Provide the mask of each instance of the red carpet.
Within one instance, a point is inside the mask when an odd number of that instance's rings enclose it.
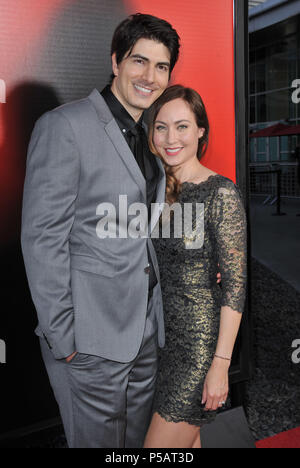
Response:
[[[256,443],[256,448],[300,448],[300,426],[298,428],[281,433],[277,435],[260,441]]]

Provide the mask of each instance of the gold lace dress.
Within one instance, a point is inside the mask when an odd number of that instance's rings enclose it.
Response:
[[[231,180],[219,175],[214,175],[201,184],[184,183],[178,202],[184,211],[184,204],[192,204],[193,210],[193,231],[184,230],[181,238],[174,238],[175,216],[171,218],[171,238],[163,238],[161,231],[159,238],[153,240],[159,262],[164,308],[166,339],[165,347],[159,351],[159,367],[153,412],[158,412],[165,420],[176,422],[184,421],[194,425],[201,426],[215,418],[217,412],[206,412],[201,404],[204,381],[211,365],[216,348],[219,333],[220,311],[222,306],[228,306],[242,314],[245,300],[246,286],[246,253],[247,247],[246,218],[243,204],[239,190]],[[222,285],[217,285],[217,274],[220,270],[222,277]],[[197,204],[203,208],[196,211]]]

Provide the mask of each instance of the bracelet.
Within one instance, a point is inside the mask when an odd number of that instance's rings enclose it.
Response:
[[[215,357],[219,358],[223,360],[226,360],[231,362],[231,359],[220,356],[216,354],[215,353]]]

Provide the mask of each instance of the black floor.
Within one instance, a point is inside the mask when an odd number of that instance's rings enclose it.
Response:
[[[292,359],[293,348],[291,343],[296,339],[300,339],[300,294],[291,286],[254,259],[252,265],[252,313],[254,328],[255,350],[255,372],[253,378],[247,385],[247,400],[245,404],[249,427],[255,440],[260,440],[284,431],[300,426],[300,365],[293,364]],[[62,427],[58,426],[40,433],[27,436],[22,439],[7,441],[4,446],[12,448],[67,448]]]
[[[300,364],[296,365],[292,361],[292,355],[294,351],[292,347],[293,340],[300,339],[300,293],[278,276],[254,260],[252,264],[252,310],[254,326],[255,350],[255,373],[252,380],[247,386],[248,401],[247,402],[248,422],[256,440],[260,440],[284,431],[300,426]]]

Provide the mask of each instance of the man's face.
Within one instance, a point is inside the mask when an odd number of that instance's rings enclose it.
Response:
[[[169,82],[170,66],[170,53],[168,49],[164,44],[148,39],[139,39],[130,53],[128,52],[119,64],[116,63],[116,54],[113,54],[112,61],[113,71],[115,75],[111,90],[133,118],[138,121],[143,111],[149,108],[158,98],[166,88]]]

